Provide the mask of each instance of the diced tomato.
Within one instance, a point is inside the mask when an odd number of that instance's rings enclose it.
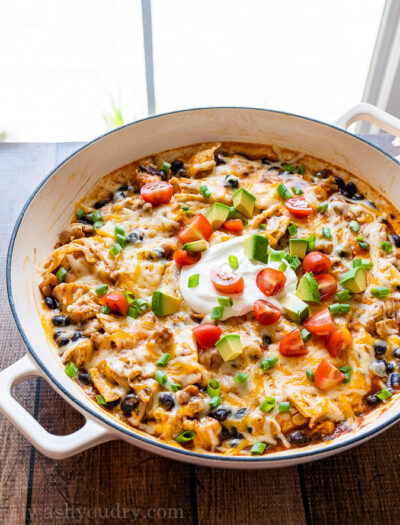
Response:
[[[276,323],[280,318],[282,313],[281,310],[271,303],[265,300],[256,300],[254,303],[254,311],[255,317],[258,322],[263,325],[270,325]]]
[[[159,181],[146,184],[141,188],[141,195],[145,202],[148,202],[155,206],[162,204],[168,204],[173,196],[173,186],[169,183],[162,181]]]
[[[220,328],[214,325],[210,324],[205,324],[193,328],[193,334],[195,339],[198,344],[202,349],[206,349],[214,347],[216,342],[220,339],[222,332]]]
[[[337,289],[337,282],[333,275],[329,274],[317,274],[315,276],[320,294],[320,300],[325,301],[329,299],[336,293]]]
[[[335,328],[331,315],[328,308],[323,308],[323,309],[312,315],[305,321],[304,326],[309,331],[314,335],[325,337],[329,336]]]
[[[189,226],[179,232],[178,237],[183,244],[203,239],[208,240],[213,232],[212,226],[203,214],[197,214]]]
[[[316,386],[322,390],[327,390],[337,385],[343,381],[346,377],[344,373],[339,370],[327,359],[323,359],[317,368],[315,372],[314,381]]]
[[[242,220],[238,219],[227,220],[222,226],[225,229],[230,232],[235,233],[242,233],[244,228]]]
[[[256,283],[258,287],[266,296],[270,296],[274,295],[278,293],[282,290],[285,285],[286,281],[286,277],[284,273],[278,270],[271,268],[265,268],[259,272],[256,279]]]
[[[125,296],[121,294],[111,292],[106,295],[99,300],[99,303],[103,305],[109,306],[112,312],[116,312],[126,316],[128,312],[128,306],[129,308],[128,302]]]
[[[328,351],[333,357],[337,357],[340,352],[341,352],[351,345],[353,341],[353,338],[351,334],[348,329],[345,328],[341,329],[336,329],[329,337],[326,344]]]
[[[190,252],[180,249],[179,249],[174,252],[174,256],[173,257],[175,261],[178,266],[183,267],[181,266],[191,265],[199,261],[201,256],[201,252]]]
[[[313,212],[312,208],[308,204],[304,197],[293,197],[286,200],[285,205],[289,212],[296,217],[303,218],[308,216]]]
[[[316,251],[311,251],[313,252],[308,253],[304,259],[302,265],[305,272],[311,272],[317,274],[325,271],[329,269],[332,264],[330,259],[324,254],[320,252]]]
[[[307,350],[303,340],[300,334],[299,328],[295,328],[284,336],[282,340],[280,341],[279,350],[282,355],[289,357],[295,357],[305,355],[307,354]]]
[[[239,275],[232,273],[228,273],[218,269],[212,268],[210,272],[211,279],[216,289],[221,292],[227,294],[232,294],[241,293],[244,288],[244,282],[243,278]]]

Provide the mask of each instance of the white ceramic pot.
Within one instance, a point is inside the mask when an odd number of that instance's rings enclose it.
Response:
[[[118,167],[148,155],[171,148],[209,141],[236,141],[273,144],[305,152],[345,168],[384,194],[397,208],[400,201],[400,164],[386,153],[343,129],[355,120],[366,119],[395,134],[400,135],[400,121],[367,104],[361,104],[351,110],[334,126],[304,117],[275,111],[241,108],[211,108],[182,111],[153,117],[127,125],[103,136],[86,145],[60,164],[41,184],[27,202],[15,226],[10,245],[7,264],[7,280],[9,300],[18,328],[27,347],[27,355],[0,373],[0,409],[42,453],[56,459],[61,459],[108,440],[123,439],[134,445],[170,458],[208,466],[253,469],[285,466],[314,460],[347,449],[370,438],[388,427],[400,418],[400,396],[394,396],[390,402],[373,411],[358,430],[343,435],[332,441],[257,457],[231,457],[214,454],[200,454],[164,444],[111,418],[99,405],[93,403],[66,374],[43,330],[40,320],[40,294],[38,288],[37,265],[52,251],[57,234],[69,220],[76,201],[91,189],[98,179]],[[12,386],[31,376],[41,376],[49,382],[63,398],[85,416],[87,422],[81,429],[67,436],[56,436],[49,433],[10,395]]]

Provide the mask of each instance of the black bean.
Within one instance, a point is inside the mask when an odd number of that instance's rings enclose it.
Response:
[[[121,409],[125,415],[130,416],[132,412],[137,406],[138,405],[140,400],[139,399],[136,395],[132,393],[124,397],[121,403]]]
[[[367,404],[373,405],[378,403],[379,401],[375,394],[374,394],[367,396],[366,399]]]
[[[262,337],[262,341],[264,345],[268,345],[272,343],[272,339],[270,335],[268,333],[264,333]]]
[[[357,190],[356,185],[352,182],[348,182],[345,187],[344,192],[345,195],[350,198],[354,196],[357,192]]]
[[[271,163],[271,161],[267,158],[265,157],[261,159],[262,164],[266,165],[270,165]]]
[[[395,359],[400,359],[400,347],[397,347],[393,349],[393,357],[397,358]]]
[[[91,377],[89,373],[87,372],[80,372],[78,376],[78,378],[79,382],[85,385],[87,385],[91,384]]]
[[[70,339],[66,337],[62,336],[57,338],[56,337],[56,342],[60,348],[61,347],[66,346],[70,341]]]
[[[396,372],[393,372],[388,376],[387,385],[389,388],[397,390],[400,389],[400,374]]]
[[[330,169],[323,169],[319,171],[314,175],[319,178],[327,178],[332,174],[332,170]]]
[[[49,297],[45,297],[44,301],[47,307],[52,310],[58,308],[58,304],[57,300],[53,297],[51,296],[47,296]]]
[[[80,223],[85,224],[93,224],[93,220],[91,216],[91,214],[86,214],[84,217],[79,220]]]
[[[232,439],[229,443],[230,447],[234,448],[238,446],[240,444],[240,440],[236,439]]]
[[[249,426],[246,428],[247,432],[251,434],[253,432],[253,428],[250,426]]]
[[[76,341],[83,336],[82,335],[80,332],[75,332],[71,338],[71,341]]]
[[[221,165],[226,164],[226,161],[223,154],[221,153],[216,153],[215,156],[216,165],[218,166]]]
[[[100,200],[96,202],[95,201],[94,207],[95,209],[99,209],[103,207],[108,204],[109,201],[107,200]]]
[[[230,438],[231,436],[230,431],[223,425],[221,425],[221,427],[220,436],[221,440],[225,440]]]
[[[172,409],[175,405],[175,401],[173,395],[170,393],[162,393],[159,398],[159,402],[161,406],[167,410],[168,410]]]
[[[243,417],[248,411],[249,410],[245,407],[238,409],[237,412],[235,414],[235,418],[239,419]]]
[[[118,191],[114,193],[113,200],[115,202],[122,199],[126,198],[126,194],[125,193],[121,191]]]
[[[386,370],[388,374],[389,372],[389,374],[393,372],[394,372],[395,368],[395,364],[392,362],[386,362]]]
[[[400,236],[396,234],[392,234],[392,238],[395,245],[395,246],[399,248],[400,246]]]
[[[373,201],[366,200],[365,203],[366,204],[373,209],[376,209],[377,208],[375,204],[376,203],[371,202]],[[382,222],[386,222],[383,218],[382,221]]]
[[[142,232],[138,231],[133,231],[127,236],[126,241],[129,243],[134,244],[138,243],[142,241],[144,237],[144,235]]]
[[[118,188],[118,192],[119,191],[123,192],[128,190],[129,188],[130,187],[126,184],[122,185]]]
[[[166,181],[169,180],[170,177],[168,172],[163,170],[161,170],[157,172],[156,175],[159,176],[162,181]]]
[[[210,416],[216,419],[217,421],[222,422],[226,420],[231,414],[231,410],[227,409],[223,407],[218,407],[214,412],[210,413]]]
[[[229,174],[225,177],[224,182],[224,186],[232,188],[237,188],[239,185],[239,178],[233,175]]]
[[[387,344],[385,341],[381,340],[376,340],[373,346],[376,357],[377,356],[385,354],[385,353],[387,349]]]
[[[340,190],[344,190],[345,188],[345,184],[344,180],[340,177],[338,176],[334,176],[335,182]]]
[[[68,317],[64,315],[57,315],[52,318],[52,324],[55,326],[68,326],[70,323],[70,321]]]
[[[304,431],[299,430],[297,431],[291,432],[288,436],[288,441],[295,445],[301,445],[306,443],[307,441],[307,437]]]
[[[107,407],[113,409],[111,408],[115,408],[119,404],[120,400],[118,399],[116,400],[115,400],[107,402]]]
[[[184,163],[180,160],[176,160],[171,163],[171,172],[174,174],[178,172],[178,171],[184,167]]]
[[[355,201],[359,200],[363,200],[364,198],[365,197],[361,194],[357,192],[357,193],[352,196],[352,200],[356,200]]]
[[[156,261],[160,259],[166,258],[165,257],[165,252],[164,248],[160,247],[158,248],[157,248],[152,251],[151,252],[149,258]]]
[[[230,429],[230,436],[233,438],[238,439],[242,439],[244,437],[242,433],[238,432],[237,428],[234,426],[233,425]]]

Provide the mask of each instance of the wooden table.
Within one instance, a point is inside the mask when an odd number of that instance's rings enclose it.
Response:
[[[276,470],[254,471],[238,471],[201,468],[160,458],[120,441],[104,444],[63,461],[54,461],[43,456],[34,449],[9,422],[0,416],[0,524],[15,525],[23,524],[110,523],[156,523],[175,522],[189,524],[274,524],[278,525],[329,524],[400,524],[399,488],[400,484],[400,429],[398,425],[365,444],[331,458],[300,466]],[[44,176],[57,164],[80,145],[76,143],[57,144],[0,144],[0,189],[2,197],[0,212],[0,257],[1,261],[0,308],[0,369],[5,368],[24,355],[25,350],[13,321],[6,296],[5,279],[5,257],[11,230],[26,199]],[[17,386],[16,396],[47,430],[60,434],[70,433],[81,426],[83,418],[61,399],[44,380],[34,379]],[[400,151],[393,148],[389,136],[368,137],[397,156]]]

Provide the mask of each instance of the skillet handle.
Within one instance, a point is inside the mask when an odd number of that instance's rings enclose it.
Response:
[[[25,356],[0,373],[0,410],[42,454],[55,459],[62,459],[70,456],[101,443],[113,439],[107,428],[87,416],[84,426],[72,434],[60,436],[49,433],[33,418],[11,394],[12,387],[29,378],[35,376],[46,377],[28,355]]]
[[[387,132],[392,134],[397,137],[400,136],[400,119],[397,118],[371,104],[365,103],[360,103],[351,108],[335,122],[335,125],[346,129],[355,122],[362,120],[367,121],[377,126]]]

